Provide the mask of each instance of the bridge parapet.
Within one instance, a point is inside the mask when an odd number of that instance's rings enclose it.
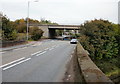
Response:
[[[77,48],[77,54],[79,65],[81,70],[80,70],[83,76],[86,83],[88,84],[92,83],[91,84],[93,83],[98,84],[96,83],[100,84],[98,83],[105,84],[115,84],[107,77],[106,76],[94,63],[90,58],[88,55],[90,54],[85,50],[84,49],[81,45],[82,44],[78,43]]]

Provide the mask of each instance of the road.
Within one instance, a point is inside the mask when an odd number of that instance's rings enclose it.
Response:
[[[66,69],[66,65],[71,58],[71,54],[72,54],[76,46],[75,44],[70,44],[69,41],[50,40],[49,40],[47,41],[38,42],[33,45],[32,45],[25,47],[15,49],[7,51],[2,52],[2,64],[4,64],[0,66],[1,69],[2,67],[2,78],[3,82],[62,82],[62,78],[64,75]]]

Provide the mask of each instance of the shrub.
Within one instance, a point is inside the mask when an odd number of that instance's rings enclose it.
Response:
[[[31,27],[29,33],[30,31],[31,38],[34,40],[39,40],[43,34],[43,31],[37,27]]]
[[[80,37],[80,41],[82,45],[83,45],[85,49],[89,51],[90,55],[93,60],[99,60],[104,59],[108,60],[112,58],[118,57],[118,45],[117,41],[115,37],[114,27],[112,26],[113,24],[108,21],[104,20],[96,20],[92,21],[84,23],[85,24],[81,26],[81,32],[82,36]]]

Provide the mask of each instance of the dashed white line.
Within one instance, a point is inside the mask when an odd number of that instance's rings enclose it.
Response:
[[[71,60],[73,55],[71,55],[70,60]]]
[[[9,63],[5,64],[1,66],[0,67],[1,68],[9,65],[22,60],[26,58],[24,57],[21,58],[16,60]]]
[[[74,47],[74,51],[75,49],[77,47]]]
[[[45,51],[49,49],[50,48],[46,48]]]
[[[37,56],[39,56],[47,52],[48,51],[45,51],[41,53],[36,55]]]
[[[55,48],[51,48],[48,50],[53,50]]]
[[[26,59],[21,61],[12,65],[5,68],[2,69],[5,70],[6,70],[15,66],[27,61],[31,59],[32,58],[28,58]]]
[[[39,51],[30,55],[32,55],[32,56],[37,54],[43,51]]]
[[[74,51],[72,51],[72,54],[74,54]]]

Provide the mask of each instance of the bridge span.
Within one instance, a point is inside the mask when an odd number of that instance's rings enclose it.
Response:
[[[30,24],[29,27],[35,27],[36,26],[40,28],[38,29],[42,29],[44,31],[43,36],[47,38],[55,38],[56,32],[56,30],[73,30],[77,32],[78,32],[79,28],[80,30],[80,25],[46,25],[34,24]]]

